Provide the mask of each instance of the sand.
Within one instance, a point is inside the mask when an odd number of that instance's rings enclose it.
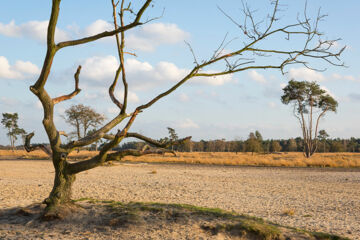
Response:
[[[342,235],[354,239],[360,239],[360,169],[289,168],[251,167],[239,167],[169,164],[131,164],[123,163],[108,167],[101,167],[78,174],[74,187],[73,198],[88,198],[113,200],[127,202],[134,201],[172,203],[185,203],[200,206],[220,208],[238,213],[252,215],[284,225],[315,231],[319,231]],[[54,171],[50,161],[39,161],[29,160],[25,161],[15,160],[10,161],[0,160],[0,210],[21,206],[27,206],[35,202],[41,202],[51,190]],[[181,234],[181,232],[175,230],[174,234]]]

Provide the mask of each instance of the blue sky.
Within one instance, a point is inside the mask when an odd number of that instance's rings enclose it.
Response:
[[[300,136],[301,132],[289,106],[282,105],[280,101],[281,89],[289,79],[294,78],[298,80],[315,80],[339,101],[338,114],[328,113],[320,124],[320,128],[325,130],[333,137],[359,137],[360,104],[359,32],[356,24],[360,7],[360,1],[350,0],[341,5],[337,1],[317,0],[308,2],[308,13],[313,17],[321,6],[321,12],[329,14],[327,18],[321,22],[320,28],[327,39],[342,38],[337,47],[348,46],[341,58],[348,67],[342,68],[314,62],[315,66],[328,67],[326,72],[318,72],[310,71],[299,65],[292,65],[286,69],[288,73],[284,76],[276,70],[265,70],[248,71],[220,78],[200,79],[191,80],[175,92],[157,103],[138,117],[132,130],[156,138],[167,136],[166,127],[174,127],[180,136],[192,135],[194,140],[207,139],[246,139],[250,131],[260,130],[264,138],[287,138]],[[245,39],[237,27],[219,11],[218,6],[235,19],[241,21],[241,1],[233,0],[189,1],[157,0],[145,15],[145,18],[158,17],[164,12],[162,17],[126,34],[128,51],[135,52],[138,57],[126,56],[127,70],[130,92],[130,110],[143,103],[181,79],[193,65],[193,57],[184,41],[189,42],[200,60],[209,58],[227,33],[229,39],[237,38],[229,48],[235,49]],[[47,141],[41,122],[42,118],[42,109],[37,99],[28,89],[35,82],[40,70],[46,50],[45,41],[47,22],[50,13],[51,1],[40,0],[34,1],[23,1],[0,1],[0,112],[16,112],[20,115],[19,125],[29,132],[35,131],[34,141]],[[80,63],[83,67],[80,79],[81,94],[71,100],[55,106],[55,121],[59,130],[73,131],[60,117],[71,105],[81,103],[91,106],[110,119],[116,115],[116,110],[107,94],[107,88],[112,80],[118,62],[113,39],[105,39],[88,45],[67,48],[57,54],[53,66],[46,88],[53,97],[71,92],[73,88],[73,74]],[[58,41],[81,37],[109,29],[112,19],[111,1],[62,0],[56,37]],[[297,13],[303,13],[305,1],[301,0],[288,1],[283,0],[280,14],[283,24],[296,22]],[[268,0],[249,1],[250,8],[257,10],[256,14],[261,20],[270,12],[271,6]],[[264,45],[276,49],[282,49],[284,42],[277,39],[271,39]],[[0,128],[0,144],[8,144],[5,129]],[[221,66],[217,65],[208,70],[220,70]]]

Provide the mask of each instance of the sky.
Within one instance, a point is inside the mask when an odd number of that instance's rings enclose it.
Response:
[[[292,113],[292,107],[281,104],[282,89],[290,79],[315,81],[339,102],[337,113],[328,113],[320,123],[320,129],[325,129],[332,138],[360,137],[360,64],[360,38],[357,24],[360,1],[348,0],[340,5],[337,1],[315,0],[307,3],[307,15],[313,19],[319,10],[328,16],[319,24],[323,39],[341,39],[334,47],[335,52],[346,46],[341,58],[347,67],[337,67],[323,62],[309,59],[311,66],[327,69],[323,72],[317,72],[298,65],[288,65],[283,76],[279,70],[251,70],[216,78],[200,78],[192,79],[169,96],[161,100],[138,116],[131,130],[155,138],[168,136],[167,127],[173,127],[180,136],[192,136],[194,140],[225,139],[246,139],[250,132],[257,130],[267,139],[297,138],[301,133],[298,123]],[[155,19],[144,25],[126,32],[126,50],[137,55],[126,55],[126,68],[129,87],[129,113],[139,105],[145,103],[180,80],[194,67],[194,58],[186,42],[191,45],[198,62],[209,59],[225,37],[232,42],[223,49],[224,53],[241,48],[247,40],[238,27],[221,12],[220,8],[238,23],[243,25],[242,2],[237,0],[200,0],[194,1],[156,0],[144,15],[143,20]],[[39,75],[46,51],[46,30],[51,8],[51,0],[22,1],[0,1],[0,112],[19,113],[19,126],[30,132],[35,131],[34,142],[46,142],[47,138],[42,125],[43,110],[39,101],[29,90]],[[62,49],[55,57],[46,89],[52,97],[72,93],[74,85],[73,75],[78,65],[82,65],[80,80],[81,93],[76,97],[55,106],[55,122],[58,130],[73,131],[63,120],[64,111],[72,105],[81,103],[90,106],[110,120],[119,112],[108,96],[107,89],[112,81],[119,61],[114,38],[107,38],[89,44]],[[111,1],[62,0],[56,34],[56,42],[89,36],[112,28],[112,10]],[[305,0],[283,0],[275,27],[294,23],[304,14]],[[300,38],[291,38],[289,42],[281,35],[263,42],[261,47],[278,50],[295,48],[303,43]],[[264,20],[261,27],[268,22],[266,16],[271,12],[272,6],[269,0],[247,1],[258,21]],[[0,144],[7,145],[6,129],[0,127]],[[207,72],[221,71],[225,66],[218,64],[207,68]],[[267,64],[279,61],[278,55],[260,60]],[[118,85],[116,95],[122,97],[122,86]],[[131,6],[136,10],[143,1],[137,1]]]

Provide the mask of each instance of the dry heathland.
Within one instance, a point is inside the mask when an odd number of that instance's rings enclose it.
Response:
[[[0,160],[0,239],[224,239],[342,239],[333,235],[313,234],[309,232],[326,232],[360,240],[360,230],[357,225],[360,214],[360,169],[340,168],[303,168],[245,167],[214,165],[186,164],[116,163],[110,166],[100,167],[78,174],[73,191],[73,198],[85,200],[77,202],[84,207],[83,211],[78,211],[69,218],[59,222],[42,222],[37,219],[42,206],[28,206],[34,202],[39,203],[48,195],[52,188],[54,170],[51,161],[33,160]],[[252,215],[263,219],[248,217],[241,214]],[[308,231],[298,231],[293,228],[300,228]],[[272,225],[269,221],[277,223]]]
[[[155,163],[153,162],[200,164],[229,165],[260,166],[309,167],[338,167],[349,168],[360,167],[360,153],[317,153],[309,159],[305,158],[302,153],[294,152],[284,153],[262,154],[241,153],[223,152],[193,152],[191,153],[186,152],[182,153],[177,153],[177,157],[170,154],[162,155],[149,155],[138,157],[127,156],[122,160],[132,162],[142,162]],[[13,152],[9,150],[0,150],[0,158],[6,159],[45,159],[47,158],[46,154],[39,150],[29,153],[22,150],[18,150]],[[70,159],[77,160],[88,158],[97,154],[97,152],[91,151],[81,151],[78,153],[73,151],[70,155]]]

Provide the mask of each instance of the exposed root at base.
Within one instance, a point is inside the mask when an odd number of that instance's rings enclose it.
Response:
[[[70,203],[65,203],[53,206],[47,206],[44,211],[40,218],[43,221],[64,220],[67,216],[70,216],[75,213],[81,211],[83,211],[83,208],[80,206],[76,204],[69,202]]]

